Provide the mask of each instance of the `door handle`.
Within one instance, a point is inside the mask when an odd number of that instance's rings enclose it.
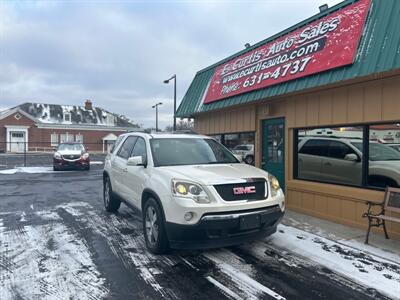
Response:
[[[324,165],[327,166],[331,166],[333,165],[329,162],[325,162]]]
[[[124,172],[128,172],[128,169],[127,168],[123,168],[122,171]]]

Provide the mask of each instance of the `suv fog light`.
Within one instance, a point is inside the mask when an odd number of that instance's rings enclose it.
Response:
[[[184,219],[187,221],[193,220],[191,219],[194,217],[194,213],[192,212],[187,212],[186,214],[185,212]]]
[[[282,201],[280,207],[281,205],[281,207],[282,212],[285,208],[285,201]]]

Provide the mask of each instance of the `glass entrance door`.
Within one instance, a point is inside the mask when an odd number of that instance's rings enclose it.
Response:
[[[273,175],[277,178],[283,191],[285,191],[285,138],[284,134],[285,130],[285,118],[276,118],[274,119],[268,119],[262,121],[262,168]]]

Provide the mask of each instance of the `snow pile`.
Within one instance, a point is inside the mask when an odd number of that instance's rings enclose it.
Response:
[[[101,165],[104,163],[101,161],[90,161],[90,165]]]
[[[394,261],[385,259],[365,252],[365,251],[347,246],[295,228],[283,225],[279,225],[277,233],[273,235],[269,238],[269,243],[281,249],[285,249],[289,252],[295,253],[307,259],[324,266],[362,285],[373,288],[394,299],[400,299],[400,264],[394,262],[400,262],[400,257],[390,253],[390,259],[394,259]],[[380,255],[384,254],[381,250]]]
[[[37,173],[52,173],[54,172],[52,167],[18,167],[18,168],[2,170],[0,170],[0,174],[6,175],[10,174],[21,173],[32,173],[30,174]]]

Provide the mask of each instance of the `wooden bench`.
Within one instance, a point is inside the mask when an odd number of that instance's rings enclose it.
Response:
[[[390,239],[389,238],[386,227],[386,221],[395,222],[400,223],[400,217],[387,216],[385,213],[387,211],[400,213],[400,188],[387,187],[386,189],[385,196],[383,202],[379,203],[368,201],[366,203],[368,206],[368,212],[363,214],[362,217],[368,218],[368,229],[365,241],[365,244],[368,244],[369,236],[371,227],[378,227],[383,226],[384,231],[386,239]],[[372,211],[373,207],[377,207],[375,206],[380,206],[380,211],[375,214]]]

